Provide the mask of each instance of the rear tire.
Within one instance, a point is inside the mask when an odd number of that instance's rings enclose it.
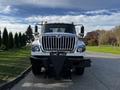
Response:
[[[85,68],[83,67],[76,67],[75,70],[75,74],[78,75],[83,75],[84,73]]]

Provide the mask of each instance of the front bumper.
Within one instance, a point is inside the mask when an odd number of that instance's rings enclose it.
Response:
[[[38,63],[41,62],[44,64],[46,64],[43,62],[50,62],[48,61],[52,59],[50,58],[53,57],[52,58],[55,57],[57,62],[58,59],[60,59],[64,58],[65,60],[65,62],[67,62],[72,65],[75,66],[86,67],[90,67],[91,65],[91,60],[89,59],[84,58],[83,56],[31,56],[30,58],[31,62],[31,63],[36,62]]]
[[[50,53],[44,53],[41,51],[39,52],[31,52],[31,55],[34,56],[47,56],[45,57],[50,56]],[[75,51],[74,53],[66,53],[66,56],[85,56],[85,52],[81,52],[81,53]]]

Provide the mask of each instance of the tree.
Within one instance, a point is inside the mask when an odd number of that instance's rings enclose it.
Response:
[[[110,30],[108,31],[101,31],[100,35],[99,36],[99,45],[114,45],[114,47],[117,43],[117,41],[114,31]]]
[[[4,28],[3,35],[3,37],[2,42],[5,47],[6,51],[8,48],[8,33],[6,28]]]
[[[31,25],[29,25],[26,32],[27,38],[27,42],[30,43],[33,39],[33,34],[32,30]]]
[[[2,41],[1,34],[1,30],[0,32],[0,46],[1,48]]]
[[[90,31],[92,32],[88,32],[85,37],[85,39],[88,45],[98,45],[98,40],[99,32],[97,31]]]
[[[19,47],[22,47],[22,36],[20,32],[19,35]]]
[[[113,28],[114,33],[117,41],[117,46],[120,46],[120,26],[115,26],[117,27]]]
[[[22,34],[22,46],[25,46],[26,44],[27,39],[25,34]]]
[[[19,48],[19,40],[18,33],[15,33],[14,42],[15,48]]]
[[[8,38],[8,46],[10,49],[13,48],[14,44],[14,41],[12,32],[10,32]]]

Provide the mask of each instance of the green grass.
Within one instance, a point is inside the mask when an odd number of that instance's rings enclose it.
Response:
[[[116,54],[120,54],[120,47],[106,46],[87,46],[87,51],[98,52],[109,53]]]
[[[16,77],[17,76],[23,71],[30,66],[30,62],[28,58],[29,58],[30,54],[30,48],[24,48],[26,47],[19,49],[15,50],[17,49],[15,49],[7,51],[0,52],[0,83],[2,83],[10,80]]]

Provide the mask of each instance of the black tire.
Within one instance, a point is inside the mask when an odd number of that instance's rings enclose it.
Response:
[[[85,70],[85,68],[83,67],[76,67],[75,70],[75,74],[78,75],[83,75]]]
[[[37,76],[41,74],[41,66],[37,64],[33,63],[32,66],[32,71],[35,76]]]

